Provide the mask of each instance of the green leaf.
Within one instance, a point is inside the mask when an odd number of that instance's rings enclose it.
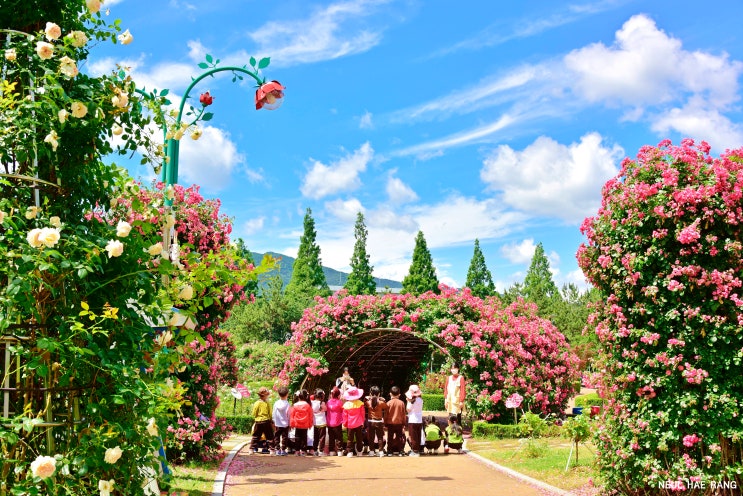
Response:
[[[213,117],[214,114],[210,112],[206,112],[208,113],[204,113],[201,118],[202,121],[210,121]]]
[[[256,60],[255,58],[251,56],[250,59],[250,65],[254,67],[256,66]]]
[[[198,67],[202,69],[206,69],[210,66],[207,63],[203,62],[202,62],[198,64]]]
[[[206,60],[208,63],[212,63],[213,61],[213,59],[211,55],[210,54],[206,54]]]
[[[270,62],[270,57],[266,57],[264,58],[263,58],[259,61],[258,66],[259,69],[263,69],[269,66]]]
[[[213,303],[213,298],[208,296],[205,296],[203,300],[204,307],[208,307],[212,305]]]
[[[161,90],[160,95],[162,97],[163,97],[169,94],[169,89],[163,89],[165,90]]]

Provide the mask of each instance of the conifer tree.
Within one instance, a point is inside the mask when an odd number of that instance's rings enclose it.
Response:
[[[294,261],[291,280],[287,286],[286,291],[290,293],[305,294],[310,294],[314,295],[329,291],[328,285],[322,267],[320,256],[320,248],[316,241],[316,233],[314,220],[311,214],[311,209],[307,208],[304,220],[304,229],[303,234],[300,239],[300,244],[296,260]]]
[[[422,231],[419,231],[416,237],[412,260],[408,275],[403,280],[403,287],[402,292],[417,295],[430,291],[440,293],[439,287],[439,282],[436,275],[431,254],[427,247],[426,241]]]
[[[236,242],[236,246],[239,254],[246,262],[255,266],[255,260],[251,252],[247,247],[243,239],[239,237]],[[258,292],[258,282],[257,277],[249,281],[244,287],[245,293],[249,295],[256,295]]]
[[[487,268],[484,256],[480,248],[479,240],[475,238],[474,251],[473,256],[471,260],[467,275],[465,286],[471,289],[473,295],[482,298],[496,294],[491,272]]]
[[[363,213],[358,212],[354,230],[355,240],[354,251],[351,260],[351,271],[344,287],[352,294],[356,295],[363,294],[370,294],[372,295],[376,293],[376,284],[372,274],[373,268],[369,262],[369,256],[366,249],[367,236],[368,232],[365,225]]]
[[[549,269],[549,261],[544,251],[541,241],[537,245],[529,268],[525,277],[522,289],[522,293],[527,300],[537,304],[540,316],[549,316],[552,312],[554,304],[561,300],[561,295],[556,285],[553,280],[552,275]]]

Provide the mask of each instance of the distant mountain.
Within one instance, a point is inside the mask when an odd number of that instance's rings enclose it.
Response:
[[[275,252],[265,252],[275,258],[280,259],[279,263],[278,272],[285,286],[290,282],[295,258]],[[328,284],[332,289],[344,286],[350,274],[327,267],[323,266],[323,270]],[[386,287],[391,289],[402,288],[402,282],[381,278],[375,278],[376,283],[378,288],[384,288]],[[261,261],[264,255],[263,253],[251,252],[257,264]],[[261,276],[261,280],[276,274],[276,269]]]

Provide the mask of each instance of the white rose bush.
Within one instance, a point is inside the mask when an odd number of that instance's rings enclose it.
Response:
[[[140,149],[156,149],[145,130],[152,120],[162,126],[164,113],[147,111],[167,104],[165,91],[142,98],[125,71],[94,78],[81,70],[91,45],[106,41],[121,45],[136,44],[135,38],[116,21],[108,23],[97,0],[30,0],[21,11],[0,4],[0,168],[0,335],[17,339],[11,349],[0,343],[0,372],[10,366],[9,416],[4,417],[0,408],[0,494],[142,494],[147,473],[161,473],[157,449],[168,443],[169,429],[186,402],[177,374],[196,359],[200,330],[174,329],[166,324],[173,307],[200,325],[207,308],[227,312],[223,288],[241,288],[254,273],[253,266],[226,264],[239,270],[215,272],[235,255],[231,252],[205,254],[183,242],[179,263],[172,263],[162,245],[162,229],[182,218],[177,201],[171,216],[166,214],[162,200],[134,182],[110,158]],[[10,349],[12,360],[5,364],[5,349]],[[158,155],[143,157],[143,163]]]

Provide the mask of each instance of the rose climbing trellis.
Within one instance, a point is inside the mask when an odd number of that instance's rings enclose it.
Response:
[[[551,322],[537,316],[536,307],[520,300],[507,306],[495,298],[484,300],[474,297],[468,289],[458,290],[442,287],[441,294],[360,296],[338,293],[325,299],[320,298],[315,306],[306,310],[302,319],[293,326],[293,334],[287,343],[291,349],[279,379],[296,389],[309,377],[316,377],[336,371],[328,369],[328,352],[358,340],[359,336],[372,330],[395,329],[415,337],[419,343],[434,342],[441,346],[453,361],[460,363],[462,372],[469,380],[468,409],[472,414],[489,420],[506,414],[505,398],[517,392],[525,397],[524,407],[543,414],[557,413],[563,410],[576,382],[578,360],[564,337]]]

